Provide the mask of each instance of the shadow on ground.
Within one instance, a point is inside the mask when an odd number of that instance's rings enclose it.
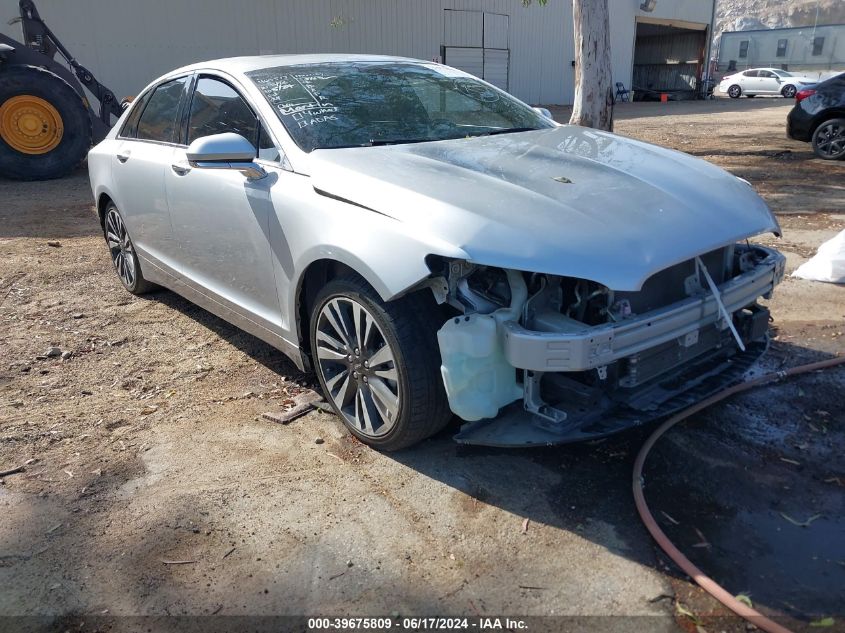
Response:
[[[647,497],[664,530],[692,560],[730,591],[748,595],[757,604],[804,619],[840,613],[845,602],[845,495],[845,459],[839,449],[845,442],[845,416],[841,394],[842,368],[767,386],[727,401],[691,418],[660,441],[646,467]],[[598,441],[537,449],[496,449],[458,445],[451,440],[457,422],[437,436],[413,448],[389,455],[392,459],[463,494],[462,508],[470,514],[490,505],[535,522],[575,533],[629,560],[682,577],[674,566],[667,567],[640,521],[631,496],[631,474],[636,453],[656,423]],[[299,373],[280,352],[172,293],[162,292],[151,297],[183,312],[269,368],[314,385],[313,376]],[[768,372],[825,358],[831,355],[786,343],[776,343],[761,365]]]
[[[198,306],[172,291],[162,289],[140,297],[146,300],[158,302],[181,312],[212,332],[269,369],[293,381],[304,384],[317,390],[318,384],[314,375],[301,372],[290,358],[275,348]]]
[[[843,614],[845,598],[845,461],[840,450],[845,441],[845,418],[841,390],[844,369],[839,368],[764,387],[715,406],[675,428],[656,445],[645,470],[646,496],[661,527],[688,557],[731,592],[747,594],[756,604],[805,620]],[[633,461],[646,436],[657,426],[653,424],[596,442],[532,450],[498,450],[450,445],[444,437],[393,457],[404,464],[466,493],[469,497],[538,521],[580,534],[642,564],[655,566],[655,548],[636,514],[630,490]],[[767,371],[821,360],[831,356],[789,344],[779,344],[763,364]],[[674,565],[669,573],[680,575]]]

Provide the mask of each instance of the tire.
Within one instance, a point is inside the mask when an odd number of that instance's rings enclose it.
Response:
[[[782,89],[781,93],[784,98],[794,98],[797,92],[796,86],[789,84]]]
[[[817,127],[812,136],[812,147],[817,156],[826,160],[837,160],[845,158],[845,118],[834,118],[823,122]]]
[[[738,85],[734,84],[729,87],[727,93],[729,97],[735,99],[739,98],[742,94],[742,88]]]
[[[126,290],[135,295],[142,295],[156,288],[155,284],[146,280],[143,276],[138,258],[122,217],[116,206],[110,202],[105,211],[103,224],[104,236],[109,249],[112,262],[119,279]]]
[[[43,180],[61,177],[76,167],[87,154],[92,142],[92,125],[88,110],[83,100],[72,86],[53,72],[34,66],[19,65],[0,70],[0,175],[17,180]]]
[[[452,418],[440,373],[440,357],[436,334],[435,303],[418,294],[385,303],[360,276],[351,274],[330,281],[317,293],[310,314],[310,339],[314,368],[326,398],[350,432],[363,442],[379,450],[392,451],[408,447],[440,431]]]

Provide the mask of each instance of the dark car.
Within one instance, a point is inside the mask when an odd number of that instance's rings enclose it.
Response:
[[[795,96],[796,102],[787,119],[787,136],[798,141],[811,142],[815,153],[822,159],[832,160],[845,158],[845,72],[816,85],[799,91]]]

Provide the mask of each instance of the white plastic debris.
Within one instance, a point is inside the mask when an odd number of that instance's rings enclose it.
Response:
[[[845,283],[845,229],[837,235],[819,247],[817,254],[793,272],[791,276],[811,280],[835,283]]]

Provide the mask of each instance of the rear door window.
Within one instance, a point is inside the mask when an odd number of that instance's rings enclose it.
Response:
[[[177,118],[181,101],[190,77],[183,77],[162,84],[156,88],[145,107],[138,122],[137,131],[137,139],[142,140],[148,140],[171,143],[179,141],[177,133]]]

